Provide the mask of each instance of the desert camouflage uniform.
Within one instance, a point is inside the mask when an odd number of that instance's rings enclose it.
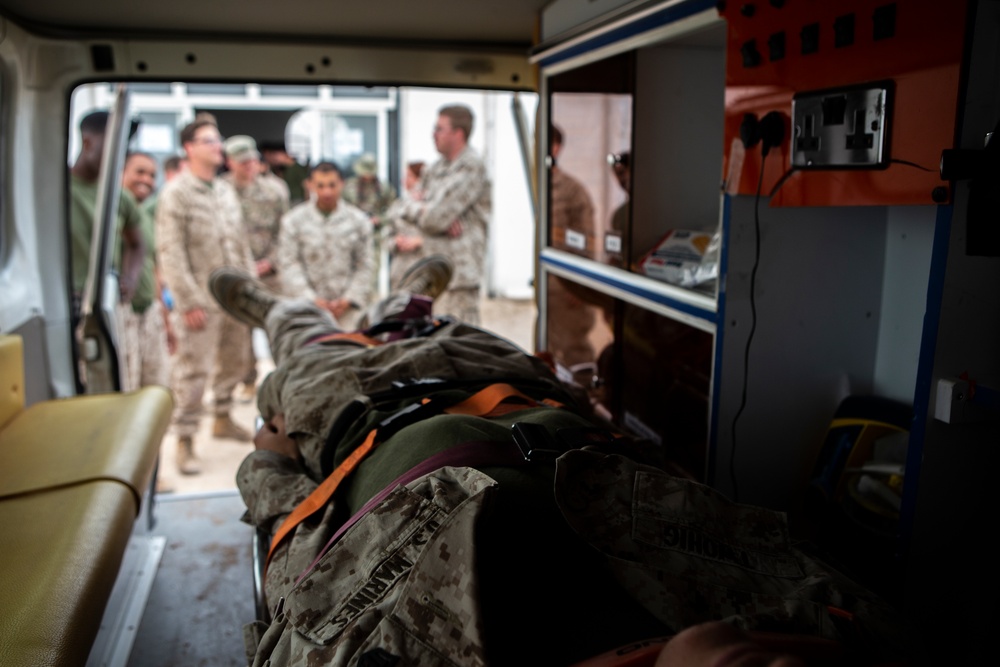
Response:
[[[331,214],[323,214],[313,202],[305,202],[295,207],[283,218],[278,253],[278,261],[283,293],[291,297],[313,300],[317,297],[329,300],[345,298],[354,304],[340,319],[340,325],[346,329],[353,329],[371,300],[375,266],[372,241],[372,227],[366,215],[355,207],[341,200]]]
[[[435,303],[435,312],[452,315],[463,321],[474,325],[479,323],[479,303],[487,249],[489,220],[491,213],[491,185],[483,162],[471,147],[467,147],[454,161],[440,159],[425,172],[421,181],[422,201],[413,201],[403,207],[401,214],[404,219],[417,225],[424,234],[424,253],[429,254],[441,254],[450,258],[456,267],[448,289]],[[462,224],[462,234],[455,238],[448,236],[448,230],[456,220]]]
[[[160,193],[156,213],[156,231],[157,253],[163,277],[172,292],[175,306],[171,314],[173,328],[177,337],[177,350],[172,367],[171,385],[177,401],[173,424],[178,436],[192,436],[197,432],[202,400],[209,375],[213,375],[212,391],[214,395],[216,416],[228,416],[231,406],[233,389],[245,373],[250,346],[248,327],[222,312],[208,291],[207,282],[212,269],[230,265],[253,273],[254,265],[246,238],[239,201],[231,186],[219,178],[208,184],[189,173],[183,173],[167,184]],[[188,330],[182,314],[196,308],[204,309],[207,325],[199,331]]]
[[[289,197],[287,184],[272,174],[263,174],[244,187],[239,187],[230,173],[222,177],[235,188],[241,205],[244,224],[246,228],[252,256],[255,261],[266,259],[270,261],[272,265],[277,266],[277,245],[281,219],[289,211]],[[271,290],[276,292],[280,291],[280,283],[274,274],[261,277],[262,282]]]
[[[439,416],[402,428],[370,454],[329,504],[298,528],[275,551],[264,585],[275,616],[269,627],[256,621],[245,628],[249,660],[254,666],[380,664],[472,666],[490,664],[568,664],[628,642],[671,633],[701,621],[725,619],[749,629],[797,632],[835,639],[865,654],[904,643],[892,612],[875,597],[793,546],[782,514],[733,504],[709,488],[624,457],[616,444],[585,446],[552,459],[441,468],[396,487],[395,470],[418,464],[397,461],[410,449],[425,451],[447,435],[446,420],[473,420],[472,437],[491,447],[510,449],[509,429],[475,417]],[[309,303],[283,303],[271,311],[266,324],[276,353],[277,370],[265,380],[258,402],[265,418],[282,412],[303,454],[304,464],[265,449],[248,455],[236,475],[250,522],[272,535],[286,515],[317,486],[328,433],[341,433],[326,445],[337,451],[327,468],[341,462],[371,427],[374,396],[418,378],[433,402],[440,394],[427,379],[478,378],[485,384],[505,377],[571,402],[544,366],[505,341],[466,325],[452,323],[429,336],[372,348],[350,344],[309,342],[334,330],[334,321]],[[571,409],[532,408],[509,414],[506,419],[544,425],[550,436],[561,437],[560,427],[591,425]],[[382,487],[387,495],[329,545],[339,526]],[[852,614],[868,636],[857,635],[827,610],[827,603]],[[354,490],[364,476],[380,480],[363,493]],[[423,395],[410,391],[407,400],[418,403]]]
[[[372,240],[374,264],[372,279],[373,294],[378,292],[378,279],[384,259],[385,252],[384,233],[390,208],[397,198],[395,190],[391,184],[382,182],[376,178],[370,179],[364,179],[359,176],[353,176],[345,181],[341,198],[366,213],[370,218],[373,224]]]
[[[392,185],[378,180],[365,180],[357,176],[346,179],[341,198],[365,212],[369,217],[381,219],[385,216],[390,206],[396,200],[396,193]]]
[[[272,273],[259,277],[262,283],[275,293],[280,293],[281,289],[277,271],[277,246],[281,218],[289,211],[289,196],[287,184],[272,174],[261,174],[244,187],[240,187],[230,172],[222,177],[234,187],[241,204],[244,224],[246,228],[252,256],[255,261],[268,260],[275,269]],[[248,365],[242,379],[243,384],[248,387],[254,387],[257,379],[256,358],[251,340],[251,347],[247,359]]]

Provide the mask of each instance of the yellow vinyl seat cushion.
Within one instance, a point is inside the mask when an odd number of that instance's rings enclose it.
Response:
[[[151,477],[158,453],[159,443],[169,424],[172,403],[168,389],[151,385],[131,393],[94,395],[44,401],[31,406],[12,419],[0,432],[0,499],[10,496],[102,479],[118,481],[132,490],[135,500],[135,512]]]
[[[0,603],[5,611],[0,616],[0,664],[24,666],[62,665],[85,665],[126,549],[134,521],[134,499],[130,489],[117,482],[99,481],[0,500]]]
[[[0,603],[5,611],[0,616],[0,665],[85,665],[122,562],[144,494],[151,481],[161,441],[169,425],[173,404],[169,390],[151,385],[130,393],[84,396],[44,401],[25,408],[22,341],[18,336],[0,335]]]

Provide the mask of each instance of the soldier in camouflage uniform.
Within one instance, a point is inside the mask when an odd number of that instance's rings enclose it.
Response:
[[[391,184],[382,182],[379,178],[377,172],[377,164],[375,156],[370,153],[366,153],[356,160],[353,166],[354,175],[346,180],[342,196],[344,200],[360,209],[368,215],[376,227],[380,226],[387,211],[396,198],[396,193]]]
[[[312,199],[293,208],[283,219],[279,239],[278,262],[281,269],[282,291],[289,296],[308,299],[327,310],[347,329],[354,328],[371,302],[375,268],[371,225],[365,213],[340,198],[343,187],[342,174],[337,166],[329,162],[316,164],[310,173],[309,186],[313,194]]]
[[[376,157],[371,153],[365,153],[352,164],[354,174],[345,181],[342,197],[345,201],[357,207],[369,216],[373,230],[372,238],[374,263],[373,280],[373,293],[378,293],[378,279],[383,257],[383,232],[391,206],[397,198],[396,191],[390,183],[381,181],[377,173],[378,167]]]
[[[716,619],[743,630],[804,634],[852,657],[879,659],[896,656],[905,639],[889,606],[794,546],[781,514],[733,503],[683,475],[672,474],[628,439],[613,437],[589,418],[541,361],[489,333],[454,321],[425,335],[373,347],[336,337],[338,324],[314,304],[278,300],[237,272],[223,270],[212,276],[212,293],[232,315],[264,325],[272,341],[277,368],[262,384],[258,405],[266,422],[236,477],[251,523],[272,537],[286,518],[375,428],[384,435],[327,502],[276,545],[264,581],[274,620],[245,627],[251,665],[377,664],[448,665],[571,664],[624,644],[675,633]],[[486,416],[429,408],[436,403],[451,407],[480,388],[502,380],[524,392],[495,404]],[[435,295],[442,282],[420,278],[437,260],[431,257],[417,265],[402,287]]]
[[[229,170],[222,178],[233,186],[239,198],[252,256],[256,264],[256,275],[271,291],[280,292],[280,285],[277,273],[277,245],[281,218],[289,211],[289,197],[287,185],[275,176],[261,173],[260,155],[253,137],[237,135],[226,139],[224,149]],[[257,378],[256,360],[251,342],[251,349],[248,359],[250,363],[243,378],[244,394],[248,399],[252,397]]]
[[[461,105],[441,107],[434,131],[434,141],[441,158],[424,173],[420,189],[421,199],[409,202],[401,210],[401,218],[419,227],[424,236],[424,251],[429,254],[443,254],[454,262],[455,274],[449,289],[435,304],[437,312],[450,314],[473,326],[480,322],[480,302],[487,248],[489,218],[491,213],[491,186],[483,161],[468,144],[473,122],[471,110]]]
[[[197,474],[200,470],[194,454],[193,441],[200,420],[203,394],[211,375],[214,404],[213,436],[249,441],[250,433],[233,422],[230,415],[233,391],[245,372],[248,362],[250,329],[222,312],[207,291],[208,277],[212,270],[221,266],[235,266],[253,272],[254,265],[243,224],[240,204],[233,187],[215,175],[223,160],[221,140],[217,127],[209,121],[195,121],[181,131],[181,140],[188,159],[188,169],[165,185],[159,197],[156,212],[156,244],[163,275],[172,292],[175,306],[171,314],[177,338],[177,350],[172,369],[171,387],[177,397],[173,425],[178,438],[177,464],[181,474]]]

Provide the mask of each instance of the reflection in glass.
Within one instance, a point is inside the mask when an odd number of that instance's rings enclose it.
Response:
[[[605,412],[611,409],[595,392],[605,383],[597,381],[600,377],[599,360],[602,352],[611,349],[614,340],[612,331],[614,300],[610,297],[559,276],[549,275],[547,279],[546,336],[545,349],[551,354],[559,376],[566,381],[574,382],[590,392],[592,398],[603,404]]]
[[[549,245],[598,261],[623,265],[623,257],[627,257],[628,211],[629,185],[617,178],[614,165],[609,165],[608,155],[618,156],[620,169],[622,155],[628,161],[632,141],[634,72],[634,54],[626,53],[553,76],[548,81],[550,109],[549,195]]]
[[[622,304],[623,317],[621,355],[621,413],[618,421],[629,431],[661,443],[666,456],[686,469],[699,480],[704,473],[709,420],[709,398],[713,343],[711,334],[629,304]]]

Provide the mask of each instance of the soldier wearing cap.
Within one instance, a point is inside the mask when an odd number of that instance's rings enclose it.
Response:
[[[227,138],[223,145],[228,171],[222,178],[233,186],[239,198],[251,251],[256,264],[256,274],[271,291],[280,291],[276,262],[278,232],[281,218],[289,209],[289,197],[287,185],[275,176],[262,174],[261,157],[254,139],[246,135],[237,135]],[[248,400],[252,398],[257,379],[256,359],[253,354],[251,344],[251,352],[243,382],[241,397]]]
[[[340,167],[330,162],[321,162],[312,168],[307,184],[311,195],[310,200],[293,207],[282,220],[278,248],[278,261],[281,271],[282,291],[290,297],[308,299],[331,314],[346,329],[354,328],[371,301],[375,270],[371,223],[361,210],[343,200],[341,196],[344,185]]]
[[[377,227],[380,224],[390,206],[396,198],[396,192],[391,184],[383,182],[378,178],[376,157],[370,153],[365,153],[358,158],[353,165],[354,176],[348,178],[345,183],[342,198],[367,213]]]
[[[381,181],[377,174],[377,159],[372,153],[364,153],[353,164],[354,175],[345,181],[342,198],[368,214],[373,226],[373,250],[375,261],[375,269],[373,275],[373,289],[377,290],[377,279],[382,261],[382,237],[389,214],[390,207],[397,198],[397,193],[391,184]]]
[[[177,335],[177,350],[172,367],[171,386],[177,399],[172,428],[178,437],[177,466],[182,475],[201,472],[194,454],[194,438],[200,422],[204,392],[211,376],[215,418],[212,432],[214,436],[249,442],[251,433],[233,422],[231,414],[233,392],[245,373],[251,347],[248,327],[223,313],[206,289],[210,272],[220,266],[236,266],[255,273],[255,266],[245,230],[240,202],[233,187],[216,174],[223,163],[222,141],[217,126],[208,120],[198,120],[183,128],[180,139],[187,157],[188,168],[164,186],[156,208],[156,240],[163,276],[173,295],[172,325]]]

